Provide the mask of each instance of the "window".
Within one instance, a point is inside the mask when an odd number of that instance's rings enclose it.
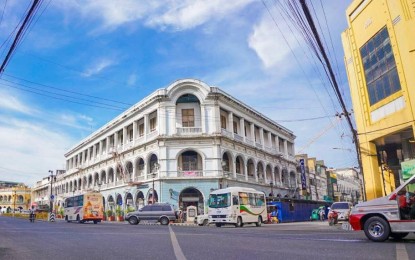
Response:
[[[233,132],[236,134],[238,134],[238,127],[237,122],[234,121],[233,124]]]
[[[144,122],[142,125],[141,123],[138,127],[139,136],[141,137],[144,136]]]
[[[151,132],[156,130],[157,118],[158,117],[153,117],[152,119],[151,117],[149,124],[150,122],[150,130]]]
[[[249,205],[248,194],[244,192],[240,192],[239,195],[239,201],[241,205]]]
[[[151,206],[147,205],[148,206],[144,206],[142,209],[141,207],[141,211],[151,211]]]
[[[197,153],[193,151],[187,151],[182,154],[182,170],[185,171],[189,171],[198,170],[197,167]]]
[[[223,194],[211,194],[209,197],[209,207],[212,208],[220,208],[229,207],[230,205],[230,201],[231,197],[230,193],[225,193]]]
[[[172,211],[171,207],[169,206],[163,206],[162,209],[162,211]]]
[[[222,129],[226,129],[227,124],[226,123],[226,117],[223,115],[220,116],[221,123],[221,127]]]
[[[152,209],[152,211],[162,211],[162,206],[153,206]]]
[[[194,113],[194,109],[182,109],[182,126],[185,127],[193,127],[195,126]]]
[[[370,104],[371,106],[395,93],[401,89],[400,83],[397,71],[396,65],[391,46],[389,35],[386,27],[384,27],[365,44],[360,48],[360,52],[365,74]]]

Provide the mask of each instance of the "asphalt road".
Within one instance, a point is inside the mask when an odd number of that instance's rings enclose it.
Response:
[[[342,230],[340,226],[329,227],[327,223],[317,222],[278,224],[274,225],[264,225],[259,228],[252,226],[248,226],[241,228],[227,227],[217,228],[213,226],[205,227],[142,225],[132,226],[126,223],[120,223],[81,224],[61,222],[39,222],[31,223],[27,220],[0,216],[0,259],[109,259],[240,259],[376,259],[415,259],[415,235],[411,234],[402,241],[395,241],[391,240],[381,243],[375,243],[367,240],[362,232]]]

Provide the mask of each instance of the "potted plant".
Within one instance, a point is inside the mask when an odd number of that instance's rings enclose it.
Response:
[[[102,220],[104,221],[108,220],[107,219],[106,211],[103,211],[103,216]]]
[[[115,216],[113,215],[113,211],[111,210],[107,210],[107,217],[108,221],[115,221]]]
[[[117,206],[116,211],[117,222],[118,221],[122,221],[124,220],[123,217],[124,214],[122,213],[124,213],[120,206]]]

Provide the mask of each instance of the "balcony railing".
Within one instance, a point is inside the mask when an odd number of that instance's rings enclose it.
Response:
[[[234,134],[234,139],[238,141],[243,142],[243,137],[235,133]]]
[[[177,130],[177,134],[181,135],[198,134],[202,132],[202,128],[200,127],[178,127]]]
[[[197,177],[203,177],[203,171],[178,171],[178,177],[184,177],[188,178]]]
[[[241,174],[236,173],[238,174],[236,174],[236,179],[240,181],[245,181],[245,175]]]
[[[232,132],[230,132],[227,130],[222,128],[221,130],[221,134],[230,138],[234,137],[233,136]]]
[[[253,140],[249,139],[250,138],[245,138],[245,142],[248,144],[253,146],[254,144]]]
[[[261,143],[257,143],[256,141],[255,145],[256,147],[262,149],[263,147]]]

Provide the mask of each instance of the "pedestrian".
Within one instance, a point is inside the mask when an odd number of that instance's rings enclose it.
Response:
[[[319,213],[320,217],[320,220],[323,221],[324,221],[325,217],[325,215],[324,208],[321,208]]]

